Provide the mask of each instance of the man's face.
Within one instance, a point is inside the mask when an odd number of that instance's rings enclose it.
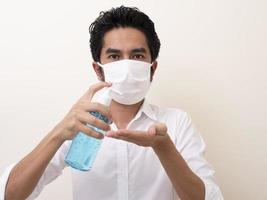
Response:
[[[104,37],[103,47],[101,51],[100,58],[100,62],[103,64],[124,59],[129,59],[138,60],[151,63],[151,57],[148,45],[147,44],[146,38],[144,34],[140,31],[136,29],[132,28],[116,28],[118,29],[113,29],[105,34]]]
[[[103,42],[103,46],[100,55],[100,64],[104,64],[125,59],[129,59],[142,61],[150,63],[152,62],[151,57],[150,51],[148,46],[145,34],[137,29],[128,27],[126,28],[115,28],[107,32],[104,36]],[[103,81],[104,79],[103,72],[96,62],[92,63],[99,80]],[[154,62],[152,67],[151,74],[151,81],[157,66],[157,62]]]

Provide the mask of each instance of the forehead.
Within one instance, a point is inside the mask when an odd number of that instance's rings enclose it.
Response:
[[[105,34],[103,40],[103,46],[102,51],[104,51],[109,48],[120,49],[118,50],[125,51],[131,51],[131,49],[140,48],[145,48],[148,52],[149,48],[148,50],[147,40],[145,34],[137,29],[128,27],[126,28],[116,28],[111,30],[106,33]]]

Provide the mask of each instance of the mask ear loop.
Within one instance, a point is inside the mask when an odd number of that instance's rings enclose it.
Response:
[[[101,67],[103,74],[104,81],[103,79],[104,82],[105,80],[104,67],[105,66],[100,63],[98,61],[97,64]],[[122,93],[118,91],[113,89],[113,91],[119,94],[120,95],[122,95]]]
[[[96,62],[99,66],[103,68],[103,66],[100,62]]]
[[[100,62],[96,62],[98,66],[100,66],[101,69],[100,69],[102,73],[103,79],[102,81],[106,81],[105,80],[104,67],[103,66]]]
[[[153,61],[150,66],[150,82],[154,81],[153,80],[153,78],[155,71],[153,69],[154,61]]]

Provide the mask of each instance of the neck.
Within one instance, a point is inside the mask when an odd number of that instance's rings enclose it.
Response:
[[[121,104],[112,100],[111,104],[110,105],[110,111],[112,116],[112,120],[116,125],[118,129],[126,129],[131,120],[133,119],[139,110],[142,105],[144,101],[144,100],[132,105],[127,105]]]

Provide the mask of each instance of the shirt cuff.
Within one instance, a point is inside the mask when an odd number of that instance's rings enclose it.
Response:
[[[208,181],[203,181],[205,186],[205,200],[224,200],[223,196],[218,186],[214,184],[207,182]]]
[[[0,176],[0,200],[4,200],[5,196],[5,193],[6,187],[9,177],[10,174],[12,169],[14,168],[15,164],[13,164],[9,166],[5,169],[4,173]]]

